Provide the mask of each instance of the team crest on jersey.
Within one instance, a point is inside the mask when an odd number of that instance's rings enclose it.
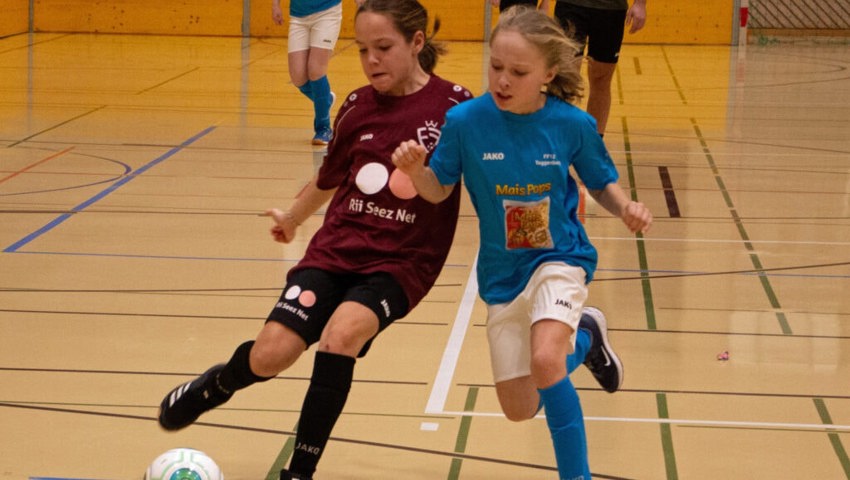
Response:
[[[426,121],[424,127],[417,128],[417,136],[420,144],[426,147],[429,152],[434,150],[440,138],[440,131],[438,122],[434,121]]]

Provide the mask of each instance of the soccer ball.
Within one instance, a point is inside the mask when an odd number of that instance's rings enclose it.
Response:
[[[145,473],[144,480],[224,480],[224,476],[216,463],[208,456],[200,451],[188,448],[176,448],[163,453],[152,462]]]

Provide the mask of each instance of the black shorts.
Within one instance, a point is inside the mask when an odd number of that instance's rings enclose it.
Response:
[[[278,302],[269,315],[267,321],[279,322],[296,332],[309,345],[318,342],[325,327],[334,312],[341,303],[351,301],[361,304],[373,311],[379,320],[379,333],[397,319],[404,317],[408,312],[408,299],[400,284],[390,275],[385,273],[366,274],[339,274],[313,268],[308,268],[294,272],[290,276]],[[369,339],[357,357],[365,356],[373,340]]]
[[[583,55],[585,45],[587,49],[587,55],[594,60],[605,63],[617,63],[624,36],[627,10],[609,10],[584,7],[564,2],[556,2],[554,13],[564,30],[583,45],[581,54]]]
[[[509,8],[516,5],[526,5],[533,8],[536,8],[538,4],[537,0],[500,0],[499,8],[500,12],[504,12]]]

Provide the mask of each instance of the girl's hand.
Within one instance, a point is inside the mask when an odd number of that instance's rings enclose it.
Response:
[[[275,223],[276,224],[271,227],[270,232],[274,240],[281,243],[290,243],[294,238],[298,224],[294,217],[290,212],[277,209],[270,209],[265,212],[265,216],[271,216]]]
[[[413,140],[408,140],[400,144],[393,153],[391,157],[393,164],[401,171],[409,176],[412,176],[423,168],[427,153],[427,149],[423,146]]]
[[[623,211],[621,218],[624,223],[632,233],[640,232],[645,234],[650,228],[653,221],[653,216],[647,207],[641,202],[630,201],[626,206]]]
[[[276,25],[283,25],[283,13],[279,1],[275,1],[272,5],[272,19]]]

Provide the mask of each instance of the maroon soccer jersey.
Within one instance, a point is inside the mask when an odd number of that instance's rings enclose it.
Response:
[[[410,179],[392,164],[391,155],[401,142],[412,139],[427,147],[430,155],[438,142],[446,111],[453,106],[472,97],[469,90],[432,75],[429,82],[417,92],[404,96],[381,95],[369,85],[350,93],[337,113],[333,137],[318,176],[317,186],[322,189],[338,188],[328,207],[323,224],[313,237],[303,258],[293,270],[309,267],[319,268],[334,272],[368,273],[383,272],[391,274],[406,291],[411,309],[425,296],[434,283],[444,263],[454,236],[458,215],[460,188],[456,188],[448,199],[436,205],[418,197]]]

